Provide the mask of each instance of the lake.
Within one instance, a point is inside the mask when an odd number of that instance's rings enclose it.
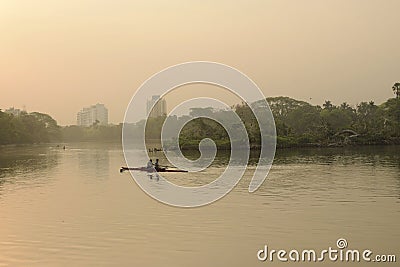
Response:
[[[289,263],[262,261],[257,260],[257,252],[266,245],[272,249],[309,249],[321,250],[330,246],[336,248],[336,241],[340,238],[346,238],[349,248],[362,250],[368,249],[381,254],[397,254],[397,262],[400,256],[400,146],[278,150],[270,174],[259,190],[251,194],[247,190],[255,164],[250,165],[243,178],[232,192],[217,202],[200,208],[177,208],[162,204],[145,194],[136,184],[128,172],[119,174],[119,167],[125,165],[121,144],[100,144],[80,143],[67,145],[65,150],[52,145],[0,147],[0,266],[251,266],[284,265]],[[209,169],[198,174],[186,173],[166,175],[169,180],[182,185],[198,185],[207,183],[223,171],[227,155],[220,155]],[[325,261],[314,265],[341,266],[346,263]],[[161,157],[161,163],[165,163],[160,154],[153,154],[154,158]],[[397,263],[387,263],[388,267]]]

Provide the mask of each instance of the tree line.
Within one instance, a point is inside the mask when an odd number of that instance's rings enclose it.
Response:
[[[95,123],[89,127],[83,127],[74,125],[70,126],[59,126],[56,121],[49,115],[37,112],[28,113],[23,111],[18,116],[0,111],[0,145],[15,144],[32,144],[56,142],[76,142],[99,141],[119,141],[121,138],[122,124],[105,126]]]
[[[376,105],[373,101],[367,102],[362,102],[353,108],[345,102],[337,106],[326,100],[322,106],[316,106],[306,102],[297,100],[287,97],[269,97],[267,101],[274,117],[277,136],[277,147],[316,146],[370,145],[375,144],[400,144],[400,97],[392,98],[380,105]],[[219,147],[230,149],[230,140],[224,128],[214,121],[204,118],[199,118],[189,122],[182,130],[179,139],[181,148],[186,149],[196,148],[200,140],[206,137],[213,139]],[[250,107],[243,103],[233,107],[245,125],[251,146],[256,149],[261,144],[261,136],[258,123]],[[224,111],[194,109],[191,116],[200,115],[206,112],[220,113]],[[255,108],[262,103],[260,101],[250,104]]]
[[[354,107],[345,102],[339,105],[334,105],[331,101],[327,101],[321,106],[286,97],[271,97],[266,99],[273,114],[276,127],[278,147],[315,146],[338,146],[356,144],[400,144],[400,83],[392,86],[396,96],[377,106],[373,101],[360,103]],[[0,145],[9,144],[25,144],[55,142],[110,141],[120,141],[122,133],[122,124],[106,126],[95,124],[89,127],[71,126],[60,127],[50,115],[36,112],[29,113],[23,112],[17,116],[0,111]],[[230,148],[230,140],[224,128],[214,121],[203,118],[199,118],[189,121],[182,130],[179,137],[179,143],[182,149],[196,148],[200,140],[207,137],[213,139],[219,148]],[[129,137],[133,139],[141,139],[144,134],[140,131],[146,123],[146,140],[159,140],[162,126],[167,117],[159,117],[124,125],[129,128]],[[235,106],[233,108],[245,125],[252,148],[257,148],[260,144],[261,136],[258,123],[248,104],[243,103]],[[214,116],[223,118],[227,112],[223,110],[215,110],[211,108],[197,108],[190,111],[189,117],[213,113]],[[168,119],[173,123],[169,126],[179,125],[180,121],[188,118],[175,116]],[[251,104],[255,108],[262,103],[258,101]]]
[[[360,103],[354,107],[345,102],[339,105],[334,105],[331,101],[327,101],[321,106],[286,97],[271,97],[266,99],[273,114],[276,127],[277,147],[332,146],[357,145],[388,144],[400,144],[400,99],[398,92],[394,90],[397,97],[389,99],[380,105],[376,105],[373,101]],[[182,149],[197,149],[199,142],[206,137],[213,139],[219,148],[230,149],[230,141],[227,133],[224,128],[215,121],[205,118],[198,118],[192,120],[183,127],[179,137],[179,144]],[[259,148],[261,141],[261,136],[258,123],[250,107],[243,103],[232,107],[244,123],[249,137],[250,145],[254,148]],[[209,108],[196,108],[191,110],[189,115],[169,118],[169,127],[176,128],[181,125],[180,120],[186,120],[185,116],[194,117],[205,115],[224,119],[226,111]],[[136,129],[141,129],[146,122],[146,140],[159,140],[162,126],[166,117],[157,118],[149,118],[147,122],[143,121],[136,124]],[[135,123],[129,126],[133,137],[141,137],[141,132],[135,130]],[[262,104],[261,100],[250,104],[255,108]],[[400,84],[396,87],[400,90]],[[168,137],[172,139],[173,135]]]
[[[302,146],[327,146],[332,145],[337,146],[351,144],[400,144],[400,97],[390,99],[380,105],[376,105],[373,101],[367,102],[362,102],[353,108],[345,102],[337,106],[332,104],[331,101],[327,101],[321,106],[315,106],[303,101],[292,99],[287,97],[266,98],[274,117],[277,133],[277,143],[278,147]],[[245,123],[247,131],[254,134],[249,136],[252,143],[258,143],[257,137],[259,133],[255,119],[247,105],[243,104],[236,106],[236,111]],[[256,101],[253,105],[257,105]]]
[[[20,115],[16,116],[0,111],[0,145],[9,144],[22,144],[45,143],[56,141],[61,139],[61,135],[60,126],[58,126],[56,121],[49,115],[37,112],[28,113],[23,111]]]

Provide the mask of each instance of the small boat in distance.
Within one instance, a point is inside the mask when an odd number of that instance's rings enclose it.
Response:
[[[153,167],[152,168],[142,167],[133,168],[127,167],[121,167],[120,169],[120,173],[130,170],[135,171],[139,171],[154,172],[189,172],[185,170],[174,169],[162,168],[157,168],[157,169]]]

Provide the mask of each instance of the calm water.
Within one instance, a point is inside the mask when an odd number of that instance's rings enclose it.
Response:
[[[400,147],[371,147],[367,148],[279,151],[267,180],[255,194],[248,194],[247,189],[251,176],[252,166],[236,188],[219,202],[200,208],[188,209],[176,208],[161,204],[142,192],[128,173],[119,174],[118,170],[124,163],[123,155],[119,145],[83,144],[70,144],[65,151],[59,148],[47,146],[7,147],[0,148],[0,266],[262,266],[279,264],[275,262],[258,262],[256,252],[266,244],[273,249],[325,249],[330,246],[334,247],[338,238],[346,238],[350,249],[370,249],[379,254],[396,254],[399,262],[400,254]],[[222,171],[226,158],[223,154],[208,171],[197,174],[170,174],[169,179],[179,184],[188,185],[204,184]],[[328,262],[324,265],[341,266],[346,264]],[[397,264],[384,264],[391,267]]]

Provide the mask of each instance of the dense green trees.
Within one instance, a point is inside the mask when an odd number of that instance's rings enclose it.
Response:
[[[70,126],[62,127],[58,126],[56,121],[49,115],[37,112],[28,113],[24,112],[17,116],[0,111],[0,145],[9,144],[29,144],[55,142],[71,142],[94,141],[121,141],[122,124],[118,125],[103,126],[96,124],[90,127]]]
[[[338,106],[334,105],[331,101],[326,101],[322,106],[315,106],[303,101],[292,99],[288,97],[274,97],[266,99],[274,116],[277,133],[278,147],[309,146],[320,146],[354,144],[400,144],[400,97],[392,98],[379,106],[372,102],[362,102],[353,108],[345,102]],[[95,124],[90,127],[69,126],[63,127],[58,126],[56,121],[48,115],[36,112],[30,113],[22,112],[18,117],[0,111],[0,144],[42,143],[46,142],[115,141],[121,141],[122,124],[106,126]],[[206,137],[213,139],[219,147],[230,148],[230,141],[224,128],[214,121],[204,118],[199,118],[189,122],[182,130],[179,137],[180,145],[185,148],[197,147],[198,142]],[[162,126],[167,117],[149,118],[148,123],[143,120],[133,124],[126,124],[125,127],[130,127],[127,138],[140,139],[144,136],[140,130],[146,124],[146,140],[159,140]],[[261,134],[257,121],[249,106],[243,103],[232,107],[243,121],[248,133],[252,147],[256,147],[260,144]],[[170,127],[177,128],[188,118],[198,115],[210,115],[211,113],[223,121],[231,119],[226,111],[209,108],[202,109],[197,108],[191,110],[190,114],[183,117],[168,117],[171,122]],[[258,101],[251,104],[256,108],[263,103]],[[167,139],[175,136],[168,136],[168,130],[166,130]]]
[[[346,103],[336,106],[330,101],[325,101],[322,107],[318,106],[314,106],[306,102],[284,97],[266,98],[274,116],[277,132],[277,141],[278,147],[306,146],[320,146],[354,144],[380,144],[393,143],[400,144],[400,98],[393,98],[378,106],[373,102],[362,102],[354,108]],[[205,126],[205,122],[200,120],[194,120],[183,129],[181,135],[182,143],[186,143],[188,139],[196,140],[200,140],[206,136],[215,140],[220,140],[224,133],[221,131],[221,127],[216,127],[209,123]],[[257,122],[250,108],[245,103],[234,107],[236,112],[244,122],[249,135],[250,141],[253,147],[258,147],[260,134]],[[257,102],[253,103],[257,107]]]
[[[46,114],[36,112],[30,113],[23,112],[18,116],[11,115],[0,111],[0,144],[13,144],[36,143],[51,142],[60,140],[60,128],[55,120]]]

